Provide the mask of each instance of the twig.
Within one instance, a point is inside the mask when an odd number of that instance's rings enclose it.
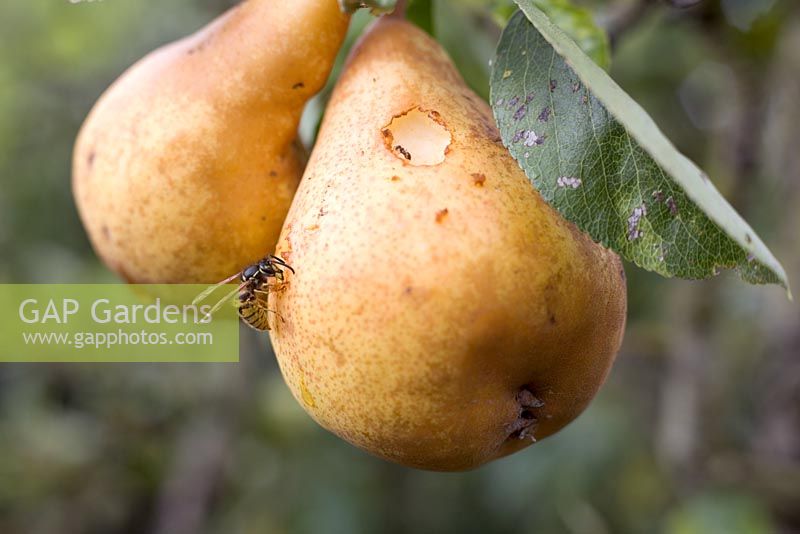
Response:
[[[612,49],[616,47],[621,37],[631,29],[639,24],[651,10],[657,4],[655,0],[639,0],[636,2],[619,9],[617,14],[613,15],[606,25],[606,29]]]
[[[410,0],[397,0],[396,6],[395,6],[394,10],[390,16],[396,18],[405,18],[407,9]]]

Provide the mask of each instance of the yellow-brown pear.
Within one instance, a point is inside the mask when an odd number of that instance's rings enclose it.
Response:
[[[354,51],[330,103],[320,135],[283,230],[277,251],[297,270],[283,289],[270,295],[270,305],[276,312],[271,336],[282,371],[295,397],[322,426],[375,455],[410,466],[435,470],[464,470],[516,451],[558,431],[583,411],[606,377],[622,339],[626,310],[625,276],[619,258],[587,237],[544,202],[500,141],[489,107],[467,87],[438,43],[407,22],[386,17],[373,26]]]
[[[296,140],[298,124],[306,101],[324,86],[347,29],[349,18],[341,13],[336,0],[294,0],[288,3],[271,0],[246,0],[195,34],[149,54],[122,75],[100,99],[83,125],[74,150],[73,187],[78,209],[95,250],[108,266],[129,281],[143,283],[208,283],[218,281],[273,250],[305,164],[305,155]]]

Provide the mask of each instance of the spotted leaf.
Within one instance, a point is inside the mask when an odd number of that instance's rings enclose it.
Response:
[[[708,177],[693,163],[677,151],[642,108],[599,67],[530,0],[516,0],[521,9],[511,18],[498,46],[491,79],[491,101],[504,143],[546,200],[595,239],[641,267],[669,277],[700,279],[714,276],[721,269],[735,269],[750,283],[777,283],[789,289],[784,269],[755,233],[718,192]]]

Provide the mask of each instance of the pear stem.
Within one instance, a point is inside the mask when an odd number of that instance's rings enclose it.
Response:
[[[353,13],[359,9],[364,8],[370,8],[372,13],[375,15],[380,15],[390,13],[392,13],[398,3],[398,0],[339,0],[339,4],[342,11],[349,14]]]
[[[405,18],[407,8],[410,0],[397,0],[397,2],[394,10],[389,16],[396,18]]]

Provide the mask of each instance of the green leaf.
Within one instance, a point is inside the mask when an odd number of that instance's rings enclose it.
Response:
[[[587,9],[573,5],[572,0],[534,0],[533,3],[549,17],[552,21],[575,41],[581,49],[599,65],[607,70],[610,66],[610,44],[606,32],[595,23],[591,12]],[[494,2],[493,11],[496,19],[502,26],[506,25],[510,18],[517,10],[513,0],[500,0]]]
[[[489,66],[494,55],[501,30],[506,24],[516,8],[512,0],[412,0],[406,17],[433,35],[448,52],[470,87],[484,99],[488,99],[489,85],[491,70]],[[555,18],[562,29],[578,42],[582,49],[605,68],[609,66],[610,50],[606,33],[595,24],[589,11],[572,5],[570,0],[536,0],[550,16]],[[433,33],[425,25],[424,17],[415,12],[415,7],[424,11],[430,4],[432,8],[433,22]]]
[[[517,0],[523,11],[513,16],[503,34],[494,63],[491,84],[491,100],[503,141],[542,195],[566,217],[597,240],[639,266],[666,276],[699,279],[710,277],[723,268],[735,269],[750,283],[777,283],[789,289],[784,269],[750,227],[721,196],[701,170],[676,150],[643,109],[529,0]]]
[[[607,34],[594,21],[591,12],[586,9],[575,6],[568,0],[534,0],[534,4],[546,14],[554,24],[560,28],[576,42],[581,49],[599,65],[606,70],[610,67],[610,46]]]

